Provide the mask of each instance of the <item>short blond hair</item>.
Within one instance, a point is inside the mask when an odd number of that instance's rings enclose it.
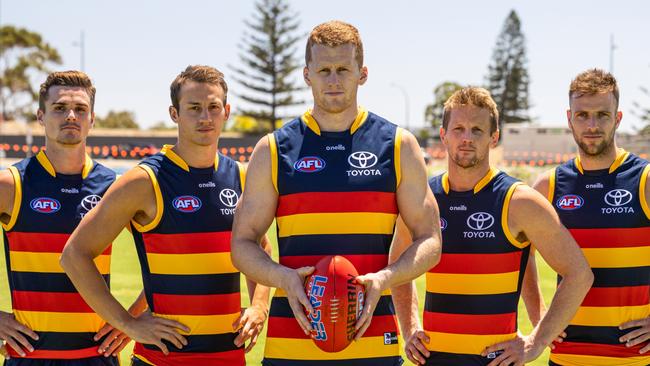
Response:
[[[569,92],[569,98],[578,98],[584,95],[591,95],[610,92],[613,93],[616,103],[617,109],[619,102],[619,91],[616,79],[612,74],[601,69],[595,68],[584,71],[577,76],[571,81]]]
[[[479,108],[488,110],[490,114],[490,133],[492,134],[498,130],[498,126],[499,112],[496,104],[488,90],[478,87],[465,87],[453,93],[451,97],[444,103],[442,126],[446,130],[448,126],[452,110],[459,107],[472,105]]]
[[[312,59],[311,49],[316,44],[330,47],[334,47],[346,44],[352,44],[355,48],[355,57],[359,67],[363,67],[363,46],[358,29],[350,24],[337,20],[333,20],[317,25],[310,33],[306,47],[305,58],[305,63],[307,67]]]
[[[90,103],[91,111],[93,111],[95,99],[96,89],[93,85],[91,80],[88,75],[83,72],[75,70],[68,70],[70,71],[53,72],[49,74],[45,82],[40,85],[39,94],[39,109],[45,113],[45,103],[48,97],[49,89],[56,86],[69,87],[79,87],[85,90],[90,99]]]
[[[227,97],[228,87],[222,72],[211,66],[199,65],[190,65],[173,80],[170,86],[170,95],[172,104],[178,111],[180,100],[180,93],[182,85],[189,81],[193,81],[199,83],[204,83],[221,87],[223,91],[224,95],[223,101],[224,105],[227,103]]]

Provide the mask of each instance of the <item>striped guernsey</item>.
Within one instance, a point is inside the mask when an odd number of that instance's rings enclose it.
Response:
[[[26,358],[53,359],[78,359],[98,356],[98,347],[104,339],[96,341],[92,338],[105,323],[83,300],[59,264],[59,257],[68,238],[85,214],[97,204],[107,189],[115,181],[115,173],[103,166],[95,163],[87,156],[81,174],[71,175],[57,173],[45,154],[42,150],[34,157],[23,160],[9,168],[14,178],[15,195],[11,222],[3,224],[5,251],[13,312],[17,320],[36,332],[40,338],[36,341],[29,339],[35,350],[27,353]],[[111,246],[94,261],[107,284],[109,280]],[[10,347],[6,347],[13,359],[21,357]]]
[[[431,342],[425,346],[432,352],[426,365],[453,366],[487,365],[496,355],[481,356],[481,352],[488,346],[515,338],[517,330],[517,307],[520,295],[522,281],[529,253],[529,242],[518,242],[508,228],[507,219],[510,199],[517,186],[521,184],[511,177],[492,168],[472,190],[465,192],[451,191],[447,174],[432,178],[429,183],[440,208],[443,249],[440,263],[426,274],[426,296],[423,320],[423,327]]]
[[[566,330],[567,336],[563,343],[557,344],[551,355],[551,365],[576,366],[590,365],[645,366],[650,364],[650,354],[640,355],[639,351],[647,342],[629,348],[619,342],[619,338],[634,329],[619,330],[618,326],[625,322],[650,317],[650,210],[647,205],[644,189],[650,167],[646,161],[620,149],[615,161],[608,169],[591,171],[583,170],[579,157],[556,168],[551,175],[548,197],[565,225],[581,248],[594,273],[594,282],[577,313]]]
[[[149,308],[155,315],[179,321],[190,328],[189,334],[184,334],[189,343],[181,349],[166,341],[170,354],[166,356],[155,346],[136,343],[133,355],[142,362],[154,365],[216,365],[245,366],[244,350],[233,343],[236,335],[231,326],[240,314],[240,274],[231,263],[230,254],[231,230],[235,207],[243,189],[243,169],[231,159],[219,154],[213,168],[192,168],[172,150],[172,146],[167,145],[157,154],[144,160],[139,166],[148,173],[154,187],[157,207],[156,216],[150,224],[142,226],[132,221],[135,242],[142,270],[144,289]]]
[[[318,125],[309,112],[294,120],[269,136],[273,182],[279,195],[276,217],[280,263],[291,268],[314,265],[325,255],[342,255],[352,262],[360,274],[378,271],[387,265],[390,245],[397,215],[396,190],[400,180],[400,152],[401,130],[393,124],[365,110],[360,110],[350,130],[339,132],[321,132]],[[398,331],[393,304],[389,292],[383,294],[374,313],[371,324],[361,339],[340,352],[327,353],[319,349],[301,329],[294,317],[284,292],[278,289],[272,299],[264,361],[264,366],[305,366],[309,365],[346,366],[394,366],[402,363],[397,342]]]

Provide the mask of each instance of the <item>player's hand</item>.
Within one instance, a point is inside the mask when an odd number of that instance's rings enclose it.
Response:
[[[549,346],[550,350],[554,350],[556,346],[556,344],[562,343],[567,336],[566,332],[563,331]]]
[[[100,345],[98,349],[98,353],[102,354],[106,357],[113,356],[117,356],[126,346],[131,340],[126,334],[119,330],[114,328],[110,324],[106,323],[94,336],[94,340],[97,341],[106,336],[102,343]]]
[[[289,304],[293,312],[295,318],[306,335],[311,335],[311,326],[304,312],[313,313],[313,308],[305,292],[305,284],[304,286],[305,277],[311,274],[316,268],[312,266],[295,269],[287,269],[280,282],[282,290],[285,290]]]
[[[356,333],[355,337],[355,341],[359,340],[365,332],[371,323],[372,317],[377,304],[381,297],[382,292],[387,288],[387,281],[384,275],[378,271],[374,273],[370,273],[356,277],[356,282],[364,286],[365,288],[365,296],[364,307],[358,320],[355,326]]]
[[[0,356],[1,356],[6,360],[7,360],[11,358],[6,348],[6,343],[4,342],[2,342],[2,344],[0,347]]]
[[[405,343],[405,353],[408,359],[413,363],[417,365],[424,365],[426,362],[426,358],[430,357],[430,353],[424,344],[430,342],[429,338],[424,331],[420,329],[413,332],[408,338]]]
[[[539,357],[543,351],[543,348],[536,344],[532,336],[525,336],[525,337],[518,333],[514,339],[496,344],[486,348],[482,353],[482,356],[490,358],[494,358],[487,366],[523,366],[527,363]]]
[[[625,343],[626,347],[631,347],[647,342],[645,346],[639,350],[640,355],[650,351],[650,317],[646,317],[648,318],[627,322],[622,324],[619,328],[623,330],[634,328],[638,328],[629,332],[620,338],[619,340],[621,343]]]
[[[30,342],[26,337],[27,336],[34,340],[39,340],[38,336],[34,331],[17,321],[12,313],[2,312],[0,310],[0,338],[10,347],[22,357],[26,356],[25,350],[32,353],[34,349]]]
[[[189,332],[190,330],[187,326],[179,322],[154,315],[148,310],[138,317],[133,319],[127,326],[125,331],[134,341],[145,344],[151,344],[157,346],[165,355],[169,355],[169,350],[163,341],[167,341],[171,343],[179,349],[188,344],[186,338],[179,333],[179,331]]]
[[[233,330],[240,332],[235,339],[234,344],[238,347],[242,347],[249,338],[251,343],[245,348],[245,353],[247,353],[254,347],[257,342],[259,334],[261,333],[268,315],[268,311],[258,306],[254,305],[248,308],[243,309],[239,317],[232,323]]]

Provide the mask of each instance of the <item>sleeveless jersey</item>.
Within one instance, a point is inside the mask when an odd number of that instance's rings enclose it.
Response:
[[[280,264],[293,268],[315,265],[322,257],[329,255],[342,255],[352,262],[360,275],[380,270],[386,266],[397,214],[396,191],[400,178],[399,158],[401,131],[398,127],[376,115],[361,109],[350,130],[339,132],[322,132],[309,112],[289,123],[269,136],[273,181],[279,195],[276,217]],[[277,289],[271,303],[265,353],[264,366],[346,365],[365,366],[398,365],[402,363],[397,342],[398,331],[393,303],[389,292],[383,293],[374,313],[371,324],[361,339],[340,352],[328,353],[321,350],[304,333],[295,319],[284,292]]]
[[[552,172],[549,188],[549,197],[563,224],[567,227],[582,250],[594,273],[594,282],[577,313],[566,330],[567,338],[553,350],[550,359],[555,364],[569,366],[596,365],[609,365],[644,366],[650,364],[650,354],[642,355],[638,353],[645,343],[629,348],[619,342],[619,337],[633,330],[619,330],[618,326],[625,322],[650,317],[650,210],[647,205],[644,189],[650,168],[647,161],[621,150],[612,166],[608,169],[593,171],[584,171],[578,158],[558,167]]]
[[[13,310],[16,320],[35,331],[39,337],[37,341],[27,338],[34,347],[35,351],[27,354],[26,358],[55,359],[75,359],[99,356],[97,350],[102,341],[92,340],[96,333],[105,323],[84,301],[60,266],[59,258],[67,240],[85,214],[96,205],[116,177],[113,171],[92,161],[87,155],[81,174],[71,175],[56,173],[45,152],[41,151],[35,156],[21,161],[9,168],[13,176],[15,189],[14,204],[11,220],[7,225],[3,225],[6,262]],[[95,259],[95,264],[108,285],[109,279],[111,246],[104,253]],[[11,347],[6,347],[12,358],[21,358]]]
[[[136,343],[133,355],[144,362],[155,365],[245,365],[244,350],[235,346],[233,342],[237,334],[232,329],[232,324],[239,316],[241,307],[240,292],[240,274],[231,262],[230,253],[231,231],[235,208],[243,188],[243,168],[230,158],[218,154],[213,168],[192,168],[175,153],[170,145],[166,145],[159,153],[143,160],[139,166],[148,173],[155,190],[157,208],[154,220],[144,227],[132,220],[132,229],[142,271],[144,290],[149,308],[155,315],[175,320],[189,327],[191,332],[183,333],[189,343],[181,349],[165,341],[170,353],[166,357],[156,346]]]
[[[517,330],[517,309],[522,283],[530,248],[529,242],[518,242],[508,228],[507,219],[511,196],[518,185],[522,184],[506,174],[492,168],[472,191],[458,192],[450,190],[447,173],[432,178],[429,183],[440,209],[443,248],[440,263],[426,273],[426,295],[423,318],[423,328],[431,340],[427,347],[431,352],[426,365],[487,365],[496,355],[480,356],[481,352],[488,346],[515,338]]]

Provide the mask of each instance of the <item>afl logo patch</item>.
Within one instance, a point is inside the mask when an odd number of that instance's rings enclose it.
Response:
[[[30,207],[35,211],[41,213],[49,214],[54,213],[60,210],[61,206],[60,202],[56,199],[45,197],[34,198],[30,203]]]
[[[443,231],[447,228],[447,224],[448,225],[446,220],[445,219],[441,217],[440,220],[440,225],[441,231]]]
[[[584,205],[584,199],[578,195],[571,194],[569,195],[565,195],[558,199],[556,205],[559,209],[564,210],[573,210],[578,209]]]
[[[200,199],[194,196],[188,195],[179,196],[174,199],[172,203],[173,207],[177,210],[186,213],[190,213],[198,211],[202,207],[202,203]]]
[[[307,173],[312,173],[320,171],[324,169],[326,164],[322,158],[314,156],[307,156],[301,158],[294,163],[294,169],[297,171]]]

